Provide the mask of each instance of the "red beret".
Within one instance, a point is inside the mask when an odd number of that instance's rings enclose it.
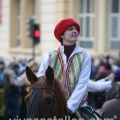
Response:
[[[64,19],[59,22],[55,27],[54,32],[54,34],[57,40],[61,42],[61,37],[63,33],[64,33],[67,28],[74,25],[76,28],[77,26],[78,33],[80,33],[80,26],[74,19],[70,18],[66,19]]]

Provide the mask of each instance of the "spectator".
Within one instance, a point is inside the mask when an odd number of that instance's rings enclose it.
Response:
[[[19,113],[19,89],[15,84],[15,83],[17,80],[17,78],[19,67],[17,64],[13,63],[11,63],[4,71],[4,82],[5,98],[5,107],[3,120],[8,120],[9,116],[11,119],[17,118],[16,117]],[[11,115],[8,114],[11,113]]]
[[[108,62],[111,66],[113,71],[115,71],[119,68],[116,64],[115,62],[116,62],[114,58],[110,56],[109,58],[108,56]]]
[[[113,82],[112,86],[107,93],[106,98],[106,100],[110,100],[114,98],[115,98],[117,91],[116,93],[117,89],[117,85],[118,86],[117,82],[120,82],[120,68],[118,69],[114,72],[115,76],[114,82]]]
[[[25,100],[24,101],[26,94],[27,96],[27,88],[30,84],[26,77],[25,71],[21,76],[17,78],[18,80],[16,84],[20,86],[22,86],[22,90],[21,99],[22,97],[21,102],[20,111],[19,118],[21,118],[21,120],[27,117],[26,114],[27,116],[27,108]],[[36,62],[33,60],[31,60],[28,64],[29,67],[35,74],[38,70],[38,66],[37,62]]]
[[[97,76],[96,78],[100,80],[97,81],[89,80],[88,85],[88,104],[94,108],[95,109],[97,109],[101,107],[104,102],[106,98],[106,94],[105,90],[108,89],[110,89],[112,86],[112,84],[114,80],[114,75],[112,72],[111,74],[107,76],[107,73],[102,72],[102,73],[101,75],[101,71]]]
[[[114,98],[105,102],[102,107],[100,111],[102,112],[100,113],[103,119],[109,119],[120,120],[120,82],[116,83],[118,84],[117,89],[118,90],[116,94],[118,95]]]

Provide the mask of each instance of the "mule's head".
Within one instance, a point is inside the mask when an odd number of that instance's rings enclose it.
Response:
[[[27,103],[27,112],[28,118],[40,118],[38,119],[43,118],[49,118],[47,117],[53,118],[53,116],[57,116],[58,112],[57,114],[58,108],[57,103],[55,95],[54,86],[54,73],[52,68],[50,67],[49,66],[47,70],[46,71],[45,76],[38,77],[28,68],[30,67],[26,67],[26,75],[28,79],[31,84],[30,89],[28,93],[25,98]]]

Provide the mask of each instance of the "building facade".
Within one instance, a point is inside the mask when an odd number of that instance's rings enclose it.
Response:
[[[35,50],[36,58],[38,59],[42,59],[45,54],[49,51],[55,48],[59,45],[59,42],[55,39],[54,34],[54,28],[57,22],[62,19],[66,18],[71,17],[75,19],[80,23],[81,28],[81,32],[79,37],[78,44],[80,44],[80,46],[85,48],[89,51],[92,56],[98,56],[101,54],[105,55],[110,54],[114,56],[118,57],[120,49],[120,33],[119,35],[120,27],[120,0],[0,0],[0,51],[0,56],[6,57],[15,56],[20,54],[24,54],[29,57],[33,56],[32,55],[33,50],[32,45],[32,41],[29,37],[28,35],[28,31],[27,27],[28,27],[27,21],[31,18],[37,23],[40,24],[40,29],[41,33],[40,40],[40,44],[39,44],[35,46]]]

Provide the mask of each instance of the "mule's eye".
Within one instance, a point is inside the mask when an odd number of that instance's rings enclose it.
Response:
[[[46,105],[51,105],[52,103],[52,98],[46,98],[45,102],[46,100]]]

